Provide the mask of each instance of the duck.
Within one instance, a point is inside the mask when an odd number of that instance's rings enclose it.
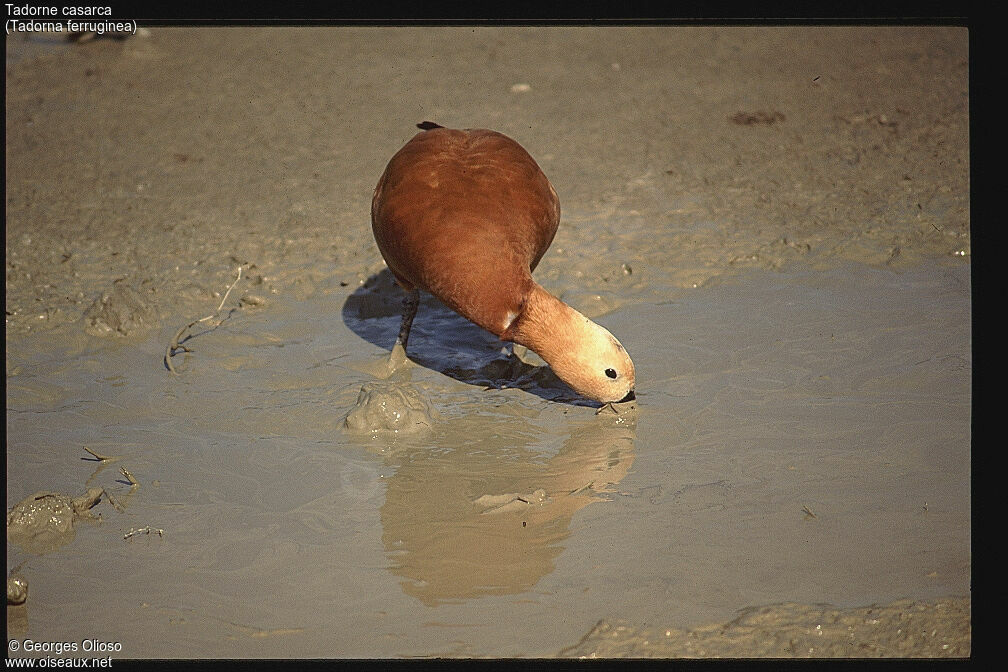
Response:
[[[411,327],[418,309],[420,289],[431,294],[455,312],[503,340],[526,347],[539,355],[560,379],[581,396],[605,404],[635,400],[635,370],[631,358],[619,340],[607,330],[548,292],[531,275],[551,244],[559,226],[561,212],[558,194],[531,155],[515,140],[489,129],[451,129],[427,120],[417,125],[420,131],[391,157],[374,190],[371,211],[373,235],[384,261],[405,294],[399,333],[392,351],[406,353]]]

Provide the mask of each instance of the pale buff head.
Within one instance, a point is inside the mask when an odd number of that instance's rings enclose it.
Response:
[[[569,323],[572,338],[558,339],[558,347],[545,354],[539,353],[550,365],[555,374],[581,395],[603,403],[626,401],[634,398],[635,380],[635,370],[631,358],[618,340],[607,330],[571,308],[573,314]]]
[[[583,396],[604,403],[626,401],[634,398],[635,380],[635,369],[630,357],[618,340],[607,330],[547,292],[535,284],[530,292],[520,319],[516,320],[513,329],[508,331],[508,339],[525,345],[541,356],[550,366],[556,375]]]

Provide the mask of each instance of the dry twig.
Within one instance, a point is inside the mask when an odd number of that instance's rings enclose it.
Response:
[[[145,534],[149,535],[153,532],[158,534],[162,538],[164,534],[164,530],[159,528],[153,528],[149,526],[147,526],[137,529],[131,527],[131,530],[124,535],[124,540],[139,534]]]
[[[120,467],[121,473],[127,478],[131,485],[131,489],[139,487],[139,484],[130,472],[124,467]]]
[[[191,349],[181,344],[180,340],[185,332],[197,324],[211,320],[219,314],[232,290],[241,277],[243,265],[239,265],[237,275],[234,281],[228,288],[222,300],[213,314],[207,316],[193,321],[179,329],[176,333],[172,341],[166,349],[164,358],[164,362],[168,370],[173,374],[177,375],[178,373],[172,364],[171,359],[177,350],[181,350],[187,352],[192,352]]]
[[[86,446],[82,446],[83,450],[87,452],[93,456],[100,461],[104,462],[109,460],[118,459],[114,456],[106,456],[98,453],[94,450]]]

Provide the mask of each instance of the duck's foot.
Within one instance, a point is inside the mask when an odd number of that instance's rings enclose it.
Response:
[[[368,367],[370,373],[381,379],[386,379],[391,377],[396,373],[404,370],[409,367],[410,362],[401,341],[397,339],[388,357],[378,361]]]
[[[416,288],[404,291],[407,291],[403,300],[403,310],[399,334],[384,367],[376,374],[382,378],[387,378],[396,372],[403,369],[409,361],[406,350],[412,324],[418,310],[419,292]]]
[[[406,352],[405,347],[402,341],[397,339],[390,353],[388,364],[390,373],[400,369],[409,361]]]

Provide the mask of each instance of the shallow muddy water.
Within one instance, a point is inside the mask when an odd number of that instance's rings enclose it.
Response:
[[[695,656],[965,656],[971,642],[971,312],[967,33],[956,27],[625,28],[161,29],[123,41],[101,39],[74,46],[7,40],[6,390],[8,511],[37,492],[68,509],[45,538],[11,517],[6,562],[18,580],[7,618],[10,639],[120,642],[116,657]],[[531,352],[502,353],[503,344],[424,295],[410,342],[410,364],[388,375],[401,301],[374,243],[368,220],[370,196],[384,164],[426,118],[450,126],[496,128],[524,144],[556,187],[563,212],[559,233],[534,275],[546,288],[613,331],[637,364],[637,401],[615,413],[580,400]],[[163,362],[176,333],[182,348]]]
[[[276,300],[268,311],[237,312],[217,330],[198,334],[174,378],[159,360],[171,331],[132,345],[84,342],[72,353],[7,351],[20,373],[8,379],[8,497],[17,499],[40,485],[72,491],[97,484],[122,498],[130,486],[115,469],[125,465],[141,484],[121,513],[104,504],[102,525],[86,529],[59,553],[32,557],[9,545],[9,559],[31,582],[26,635],[36,639],[113,638],[129,656],[274,656],[553,655],[605,618],[686,626],[726,619],[742,606],[786,602],[850,606],[970,594],[970,331],[968,267],[928,266],[900,272],[855,265],[824,272],[752,272],[661,305],[627,307],[600,318],[635,354],[640,382],[636,407],[617,415],[515,389],[487,389],[449,374],[507,360],[470,342],[439,370],[416,365],[384,382],[366,372],[388,352],[363,340],[329,308],[347,289],[322,287],[306,301]],[[424,430],[394,434],[377,420],[367,432],[343,427],[363,385],[415,395],[423,401]],[[430,331],[465,333],[467,323],[443,308],[423,306],[413,341],[421,361],[442,347]],[[375,333],[393,334],[397,316],[370,317]],[[122,458],[104,468],[80,448]],[[146,525],[165,534],[122,537]]]

